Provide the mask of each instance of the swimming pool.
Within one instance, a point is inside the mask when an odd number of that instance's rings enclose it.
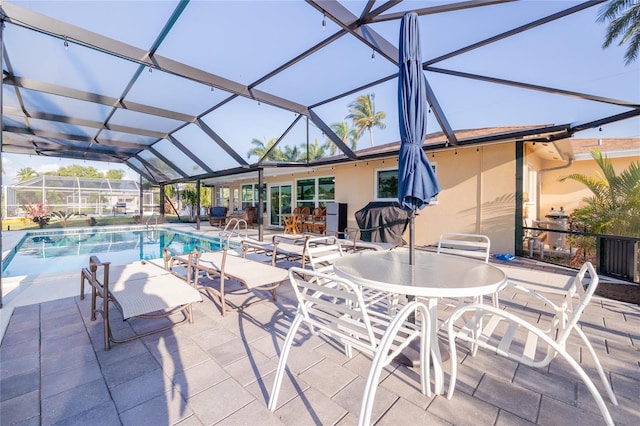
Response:
[[[191,252],[196,245],[219,251],[221,247],[219,239],[212,239],[167,228],[150,229],[144,228],[120,228],[99,228],[37,232],[27,233],[17,246],[2,262],[2,277],[14,277],[28,275],[58,273],[77,271],[88,265],[89,256],[96,255],[102,261],[108,261],[114,264],[125,264],[139,260],[160,258],[163,248],[168,247],[180,253]]]

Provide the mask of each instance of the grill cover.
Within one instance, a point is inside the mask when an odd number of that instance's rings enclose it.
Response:
[[[355,213],[356,221],[360,229],[362,241],[391,243],[397,246],[406,244],[402,236],[408,225],[408,212],[402,209],[398,202],[371,202]]]

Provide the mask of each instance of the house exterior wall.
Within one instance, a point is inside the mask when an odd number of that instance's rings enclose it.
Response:
[[[516,146],[513,142],[445,150],[427,153],[429,160],[436,165],[436,171],[442,190],[435,203],[418,212],[415,222],[416,246],[435,245],[441,233],[448,232],[481,233],[491,237],[491,253],[515,253],[516,163],[515,158]],[[525,201],[523,210],[524,216],[542,221],[551,208],[558,209],[562,206],[568,214],[581,204],[581,200],[592,193],[582,185],[573,181],[559,182],[560,178],[572,173],[595,175],[598,168],[593,159],[583,151],[569,168],[544,171],[544,169],[561,167],[568,162],[558,159],[554,159],[540,155],[542,151],[530,143],[524,143],[525,174],[528,169],[535,176],[524,179],[535,180],[535,189],[523,188]],[[382,159],[336,164],[329,166],[315,167],[312,171],[294,172],[264,178],[266,185],[291,184],[293,191],[292,205],[296,205],[295,186],[297,179],[310,177],[335,176],[335,201],[348,204],[348,227],[358,227],[353,214],[375,198],[376,170],[397,169],[398,165],[397,155]],[[640,160],[640,156],[622,154],[609,156],[617,173],[629,167],[631,162]],[[254,179],[235,179],[229,186],[232,192],[240,190],[242,184],[256,183]],[[636,147],[636,141],[631,141],[631,148]],[[408,229],[404,237],[408,242],[409,236]]]
[[[579,160],[574,161],[570,168],[550,171],[542,173],[541,181],[540,220],[544,220],[544,216],[550,211],[552,207],[557,211],[561,206],[569,215],[575,209],[584,205],[582,199],[592,196],[592,192],[583,185],[573,180],[567,180],[560,183],[560,178],[576,173],[595,177],[600,172],[600,168],[590,156],[589,159]],[[640,161],[640,156],[629,156],[627,157],[609,157],[616,174],[620,174],[623,170],[627,169],[632,162]]]
[[[442,190],[435,203],[419,211],[415,221],[416,246],[436,245],[441,232],[481,233],[491,238],[491,252],[514,252],[515,166],[515,148],[513,144],[500,144],[443,151],[429,154],[429,160],[436,163],[438,177]],[[375,200],[376,171],[382,169],[394,169],[398,166],[397,156],[383,159],[357,162],[315,168],[312,177],[335,175],[335,201],[347,204],[348,227],[357,227],[354,214],[368,203]],[[295,205],[295,185],[296,179],[309,177],[309,172],[303,172],[264,178],[266,185],[291,183]],[[257,183],[251,179],[233,181],[229,186],[232,193],[243,184]],[[403,238],[408,242],[409,234],[408,228]]]

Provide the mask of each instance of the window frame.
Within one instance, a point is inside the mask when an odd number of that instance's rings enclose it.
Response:
[[[294,188],[295,200],[295,207],[309,207],[312,209],[316,207],[326,207],[327,204],[331,202],[335,202],[335,175],[323,175],[325,176],[310,177],[306,176],[295,180],[293,188]],[[298,199],[298,181],[313,180],[314,192],[312,199]],[[319,193],[320,183],[320,179],[331,179],[333,184],[333,198],[329,199],[321,198]]]
[[[398,202],[397,194],[395,198],[383,198],[379,197],[379,173],[387,171],[395,171],[397,175],[398,167],[386,167],[382,168],[376,168],[374,172],[374,201],[394,201]],[[438,205],[438,195],[432,197],[428,204],[431,205]],[[430,162],[432,168],[437,178],[437,162]]]

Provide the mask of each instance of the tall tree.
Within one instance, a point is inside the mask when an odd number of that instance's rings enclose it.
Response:
[[[79,165],[72,165],[68,166],[61,167],[55,172],[49,172],[45,175],[60,176],[76,177],[95,178],[104,178],[104,174],[96,169],[95,167],[91,166],[84,167]]]
[[[365,129],[369,131],[371,146],[374,147],[373,134],[373,128],[385,129],[386,125],[383,121],[386,116],[386,112],[375,112],[375,94],[368,94],[366,95],[361,95],[348,105],[349,109],[349,114],[345,117],[352,120],[357,132],[358,140],[361,136]]]
[[[273,138],[268,141],[267,142],[265,137],[263,141],[254,137],[251,142],[253,146],[247,153],[247,158],[250,158],[252,156],[256,156],[261,159],[275,144],[277,142],[277,138]],[[268,159],[274,161],[279,161],[283,160],[283,154],[277,147],[270,152]]]
[[[108,179],[121,180],[125,176],[125,172],[123,170],[119,169],[111,169],[106,172],[105,177]]]
[[[609,47],[616,39],[620,38],[619,47],[628,42],[627,49],[625,53],[625,65],[628,65],[637,59],[640,51],[640,0],[610,0],[599,9],[597,22],[608,22],[607,33],[603,44],[603,48]]]
[[[34,169],[30,167],[26,167],[19,170],[18,170],[17,174],[17,178],[19,182],[23,182],[34,178],[38,176],[38,174]]]
[[[308,157],[308,161],[312,161],[320,159],[326,156],[326,151],[332,143],[328,141],[322,144],[321,145],[316,137],[313,143],[308,144],[304,143],[300,145],[302,151],[300,156],[302,160],[306,161]]]
[[[349,126],[349,123],[345,121],[337,123],[333,123],[329,126],[334,132],[341,140],[344,144],[348,146],[353,150],[357,149],[358,134],[356,129]],[[329,146],[330,155],[335,155],[337,151],[337,147],[332,141],[328,140],[329,142],[328,146]]]
[[[284,161],[292,162],[296,162],[301,160],[300,159],[301,154],[297,147],[292,147],[287,145],[284,148],[281,152]]]
[[[627,169],[617,175],[610,160],[599,151],[594,149],[591,154],[600,170],[596,171],[596,175],[573,174],[563,177],[560,181],[571,179],[584,185],[592,192],[592,196],[582,199],[585,205],[575,210],[572,214],[575,219],[591,227],[591,232],[630,236],[640,236],[640,161],[632,162]]]

